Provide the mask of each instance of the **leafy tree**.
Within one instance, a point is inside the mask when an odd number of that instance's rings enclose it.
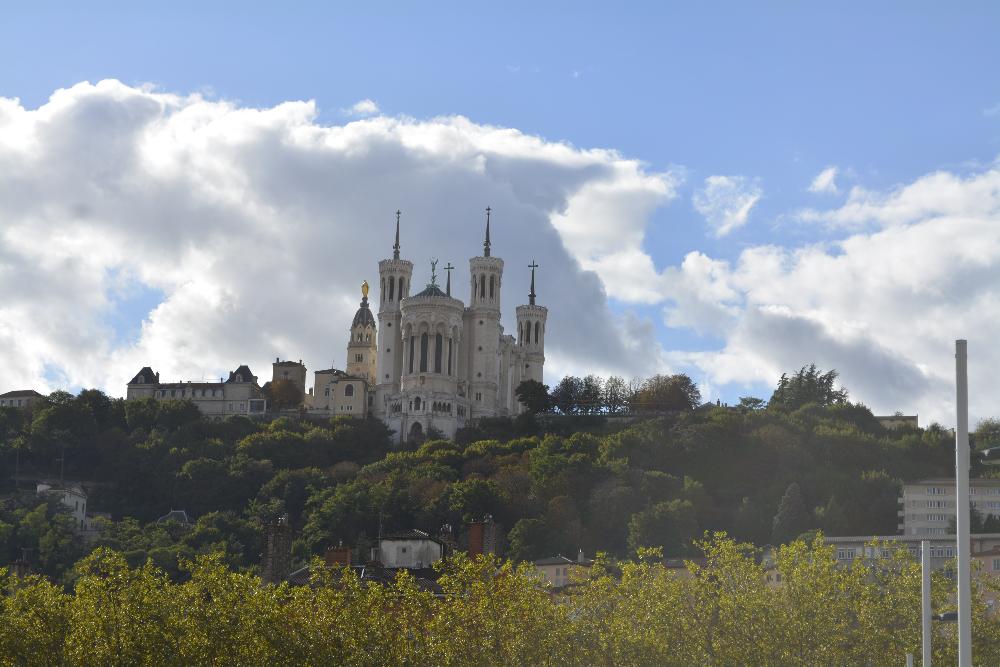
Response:
[[[678,374],[669,376],[659,375],[653,376],[644,382],[635,399],[638,411],[645,412],[691,411],[701,403],[701,395],[697,386],[687,375]]]
[[[515,389],[515,393],[518,399],[525,407],[529,412],[534,414],[548,412],[552,406],[552,402],[549,392],[549,387],[535,380],[525,380]]]
[[[767,402],[759,398],[749,396],[739,397],[738,409],[745,412],[756,411],[761,410],[767,407]]]
[[[1000,419],[990,417],[979,421],[972,435],[974,444],[977,449],[985,449],[1000,446]]]
[[[603,411],[604,406],[603,401],[603,394],[604,390],[602,378],[592,374],[588,374],[583,380],[579,398],[581,411],[587,413],[597,413]]]
[[[624,379],[619,376],[611,376],[604,382],[603,395],[603,403],[610,414],[618,414],[624,411],[628,404],[629,396],[628,387]]]
[[[842,403],[847,400],[848,392],[845,388],[834,389],[838,374],[835,369],[822,374],[814,364],[803,367],[792,376],[782,375],[777,386],[768,403],[768,408],[789,411],[793,411],[807,404],[814,404],[824,407]]]
[[[572,376],[565,376],[553,390],[551,396],[554,407],[562,414],[573,414],[579,412],[581,408],[581,399],[583,391],[583,382],[580,378]]]
[[[268,383],[266,395],[269,409],[276,411],[297,408],[303,403],[303,396],[302,392],[296,384],[290,380],[279,379]]]
[[[807,529],[809,520],[804,501],[798,484],[793,482],[788,487],[783,495],[772,523],[772,531],[771,538],[772,544],[783,544],[789,541]]]
[[[671,556],[684,555],[688,553],[691,547],[691,540],[698,534],[698,525],[694,506],[689,500],[676,500],[661,502],[635,515],[629,521],[628,545],[630,550],[636,551],[642,547],[654,546],[662,548],[664,553]]]

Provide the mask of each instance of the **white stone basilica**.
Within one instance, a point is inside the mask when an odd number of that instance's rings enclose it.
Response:
[[[346,375],[367,379],[368,409],[395,431],[401,443],[422,438],[433,428],[451,438],[457,429],[481,417],[515,416],[524,410],[514,391],[523,380],[543,381],[545,325],[548,309],[535,303],[534,272],[536,265],[532,261],[529,303],[516,307],[517,337],[505,333],[500,321],[504,261],[491,255],[489,208],[482,256],[470,258],[470,301],[468,306],[451,295],[451,264],[445,267],[448,273],[444,291],[437,285],[436,262],[432,262],[432,278],[423,290],[411,295],[412,262],[400,257],[398,211],[393,258],[379,261],[380,288],[377,326],[368,305],[366,284],[363,288],[363,301],[352,322]]]

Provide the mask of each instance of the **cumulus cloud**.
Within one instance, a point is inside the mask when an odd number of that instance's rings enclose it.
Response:
[[[347,114],[352,116],[361,117],[373,115],[379,113],[380,110],[376,102],[368,98],[366,98],[357,102],[348,109],[346,111]]]
[[[836,178],[838,174],[838,168],[835,166],[830,166],[821,171],[813,180],[809,186],[808,191],[813,193],[830,194],[835,194],[839,192],[836,182]]]
[[[886,192],[856,190],[843,207],[815,213],[818,218],[845,224],[872,224],[837,241],[794,248],[763,246],[747,248],[735,262],[721,262],[691,255],[680,268],[678,282],[703,286],[667,308],[667,320],[714,332],[726,341],[720,350],[685,355],[685,361],[705,371],[714,383],[773,385],[778,374],[812,363],[839,370],[853,397],[886,414],[899,410],[919,413],[924,423],[932,419],[954,424],[954,339],[968,338],[970,353],[970,402],[973,419],[997,414],[992,370],[1000,361],[1000,255],[1000,170],[993,168],[965,177],[940,171]]]
[[[752,209],[763,195],[761,188],[753,181],[742,176],[733,176],[713,175],[705,179],[704,187],[694,193],[692,200],[694,208],[703,215],[717,237],[721,237],[746,224]]]
[[[16,100],[0,98],[0,359],[4,388],[96,386],[121,396],[126,381],[143,365],[152,365],[166,380],[216,377],[244,362],[265,380],[273,357],[303,359],[312,370],[344,362],[348,326],[360,299],[361,280],[378,285],[377,261],[391,253],[395,209],[402,208],[402,255],[414,261],[414,284],[428,280],[430,256],[454,263],[453,292],[466,299],[470,288],[467,259],[481,253],[485,206],[493,207],[493,253],[505,259],[503,322],[511,332],[514,307],[527,299],[530,260],[537,258],[539,302],[550,307],[548,334],[549,377],[599,368],[626,374],[646,374],[664,357],[650,326],[624,322],[608,308],[605,280],[597,271],[614,272],[615,256],[639,250],[649,211],[674,197],[674,175],[650,173],[638,162],[606,150],[585,150],[455,116],[423,120],[379,116],[333,126],[320,125],[313,102],[289,102],[262,109],[104,81],[56,91],[42,107],[27,110]],[[141,322],[132,336],[122,336],[121,318],[131,315]],[[136,295],[160,295],[136,317]]]

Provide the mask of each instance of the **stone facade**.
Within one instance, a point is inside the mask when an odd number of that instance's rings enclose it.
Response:
[[[144,367],[127,385],[126,400],[149,398],[160,400],[191,400],[205,416],[214,419],[221,419],[233,415],[255,416],[264,414],[266,410],[266,402],[256,378],[246,365],[241,365],[236,370],[231,372],[227,381],[220,378],[218,382],[193,381],[169,383],[161,383],[159,377],[150,367]]]

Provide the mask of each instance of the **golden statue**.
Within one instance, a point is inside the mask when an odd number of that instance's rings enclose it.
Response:
[[[363,298],[367,299],[369,290],[369,285],[367,281],[366,280],[362,283],[361,288]]]

